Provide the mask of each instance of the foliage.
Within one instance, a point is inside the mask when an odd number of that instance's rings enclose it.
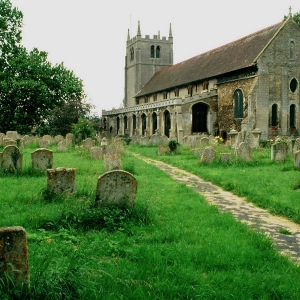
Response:
[[[93,126],[93,122],[86,118],[79,118],[78,123],[76,123],[72,124],[72,129],[71,131],[75,136],[76,141],[79,142],[83,140],[83,139],[90,138],[94,137],[96,133],[94,128]]]
[[[35,48],[29,52],[20,44],[21,38],[22,13],[12,7],[9,1],[0,1],[0,18],[1,38],[0,49],[1,53],[0,62],[0,132],[5,132],[9,130],[15,130],[22,134],[30,133],[33,127],[45,124],[50,126],[47,121],[53,110],[66,105],[71,101],[75,101],[78,105],[84,98],[84,94],[82,81],[71,71],[66,69],[62,63],[54,66],[47,60],[48,54]]]
[[[171,152],[175,152],[176,151],[179,144],[177,141],[178,140],[170,140],[168,144],[168,146]]]

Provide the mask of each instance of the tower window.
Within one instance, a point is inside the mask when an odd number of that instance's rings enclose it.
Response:
[[[290,44],[290,59],[295,59],[295,45],[294,41],[291,41]]]
[[[151,47],[151,58],[154,58],[155,56],[155,50],[153,44]]]
[[[133,60],[134,58],[134,48],[132,48],[134,47],[130,48],[130,60]]]
[[[243,112],[244,108],[244,100],[242,91],[239,89],[237,89],[234,93],[234,118],[243,118],[244,116]]]
[[[297,89],[298,85],[298,81],[294,78],[293,78],[290,83],[290,89],[292,93],[296,93],[295,92]]]
[[[271,126],[277,126],[278,124],[278,108],[277,104],[273,104],[272,107],[271,123]]]
[[[158,45],[156,48],[156,58],[160,58],[160,48]]]

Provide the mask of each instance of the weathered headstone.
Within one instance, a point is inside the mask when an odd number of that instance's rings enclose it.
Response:
[[[121,153],[124,151],[124,144],[123,140],[117,139],[113,142],[113,145],[118,152]]]
[[[39,143],[40,148],[46,148],[50,145],[50,141],[49,140],[45,140],[41,139],[40,138]]]
[[[21,171],[22,169],[22,164],[23,154],[20,152],[18,147],[11,145],[10,146],[6,146],[3,150],[3,152],[0,152],[0,170],[3,172],[13,173],[17,173]]]
[[[140,141],[140,145],[145,146],[149,146],[150,144],[150,140],[148,136],[143,136],[145,137],[141,137]]]
[[[295,152],[294,155],[294,167],[298,169],[300,169],[300,150],[299,150]]]
[[[205,149],[201,148],[194,148],[193,151],[193,153],[196,157],[201,158],[202,154],[203,154],[203,150]]]
[[[5,136],[5,134],[4,133],[0,133],[0,146],[4,145],[3,144],[3,139]]]
[[[160,137],[160,145],[167,145],[168,143],[168,137],[164,135],[163,135],[161,136]]]
[[[7,131],[6,133],[6,137],[11,139],[16,140],[19,138],[19,133],[18,135],[17,131]]]
[[[61,140],[63,141],[58,142],[57,147],[57,151],[60,152],[65,152],[67,149],[67,144],[65,140]]]
[[[103,158],[103,152],[102,147],[92,147],[90,150],[90,152],[91,158],[97,160]]]
[[[278,141],[271,145],[271,160],[274,160],[279,162],[281,161],[285,161],[287,155],[288,147],[286,143]]]
[[[231,153],[220,153],[219,161],[222,163],[231,163],[232,158]]]
[[[21,145],[24,147],[29,144],[31,143],[32,139],[29,135],[24,135],[21,139]]]
[[[164,145],[160,145],[158,148],[158,155],[164,155],[168,153],[170,153],[170,149],[169,147]]]
[[[159,146],[160,144],[160,137],[156,134],[152,135],[151,134],[150,140],[150,144],[153,146]]]
[[[32,165],[33,170],[37,171],[44,172],[48,169],[52,169],[53,167],[53,153],[52,151],[45,148],[40,148],[31,153]]]
[[[209,145],[209,138],[207,137],[201,137],[200,140],[200,144],[201,146],[205,146]]]
[[[113,146],[107,146],[106,149],[104,156],[104,167],[106,171],[108,171],[122,169],[121,155],[119,151]]]
[[[136,194],[137,188],[137,180],[133,175],[128,172],[121,170],[117,170],[104,173],[98,178],[96,192],[96,199],[95,206],[99,208],[103,207],[112,206],[124,207],[129,208],[133,208],[135,203]]]
[[[64,141],[64,137],[61,135],[57,135],[54,137],[54,141],[57,143],[62,142],[60,141]]]
[[[5,146],[14,145],[12,146],[17,146],[17,141],[10,139],[5,141]]]
[[[28,250],[26,232],[24,228],[17,226],[11,227],[4,227],[0,228],[0,277],[1,281],[5,282],[7,280],[7,276],[4,276],[7,274],[10,279],[17,287],[29,288],[29,273],[28,254]]]
[[[215,159],[216,153],[214,149],[210,146],[209,146],[205,148],[204,147],[200,161],[202,163],[213,163],[214,159]]]
[[[82,141],[82,145],[84,150],[86,151],[90,151],[91,148],[95,146],[95,141],[91,138],[86,138],[86,139]]]
[[[74,194],[76,191],[76,187],[75,174],[76,169],[72,168],[65,168],[59,167],[61,168],[51,169],[47,169],[47,189],[51,192],[55,194]]]
[[[248,142],[241,142],[237,148],[235,150],[235,155],[237,160],[241,160],[248,161],[252,160],[252,150]]]

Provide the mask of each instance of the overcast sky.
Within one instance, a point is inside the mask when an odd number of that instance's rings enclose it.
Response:
[[[11,0],[12,5],[22,11],[23,17],[22,43],[29,51],[35,47],[48,53],[48,60],[55,64],[63,62],[66,68],[73,71],[77,77],[83,80],[85,90],[87,97],[96,107],[96,114],[101,115],[102,109],[109,110],[113,108],[119,108],[124,97],[124,61],[128,28],[132,37],[136,35],[138,20],[140,20],[142,36],[148,35],[152,37],[160,31],[160,35],[168,37],[170,23],[172,23],[174,64],[235,40],[281,21],[284,15],[288,15],[290,5],[293,13],[300,12],[300,0],[216,0],[212,1],[202,0],[184,0],[179,1],[169,0],[75,0]]]

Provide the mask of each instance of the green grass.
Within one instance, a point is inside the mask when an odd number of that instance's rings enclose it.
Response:
[[[204,198],[183,184],[178,184],[162,171],[128,154],[122,156],[122,165],[127,171],[131,171],[138,181],[138,188],[135,208],[131,213],[114,209],[100,212],[93,209],[97,179],[104,171],[102,161],[95,161],[79,150],[72,150],[67,153],[56,153],[54,148],[54,167],[69,167],[76,168],[77,194],[71,197],[43,197],[46,184],[46,174],[32,174],[30,170],[30,152],[34,150],[26,148],[22,150],[24,154],[25,172],[19,175],[1,175],[0,180],[0,226],[20,225],[26,229],[28,236],[31,288],[29,299],[209,299],[299,299],[300,291],[299,280],[300,268],[277,252],[270,239],[250,229],[245,225],[236,221],[230,214],[222,213],[214,206],[208,205]],[[195,165],[195,170],[203,167],[197,166],[192,156],[185,149],[181,154],[161,157],[165,160],[180,160],[182,165],[190,166]],[[16,288],[7,289],[4,285],[0,291],[0,299],[26,299],[26,295]],[[205,166],[206,170],[212,167],[212,172],[221,178],[224,171],[234,166],[216,166]],[[129,147],[131,151],[140,151],[156,158],[155,148]],[[248,169],[256,167],[244,165],[245,175],[252,174]],[[292,171],[279,172],[282,175]]]
[[[201,164],[199,158],[195,157],[190,148],[181,148],[179,152],[175,155],[171,155],[157,156],[157,148],[151,147],[130,146],[128,149],[141,154],[173,165],[199,176],[205,180],[209,181],[239,196],[247,197],[247,201],[251,202],[258,206],[268,210],[272,214],[286,217],[300,224],[300,171],[294,168],[292,155],[289,156],[285,162],[279,162],[271,161],[270,156],[270,148],[262,148],[253,150],[253,160],[248,162],[236,161],[234,157],[234,150],[224,146],[220,146],[214,147],[217,153],[215,162],[212,164]],[[232,153],[232,164],[219,163],[219,154],[223,152]]]

